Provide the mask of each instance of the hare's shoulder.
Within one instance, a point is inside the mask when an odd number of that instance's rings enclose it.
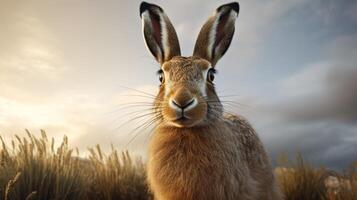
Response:
[[[279,191],[276,187],[274,176],[272,172],[272,167],[269,159],[261,141],[257,133],[246,119],[241,116],[235,115],[225,115],[224,118],[226,124],[232,131],[236,140],[238,145],[237,145],[242,161],[246,163],[249,168],[252,178],[257,181],[259,190],[263,191],[258,199],[282,199]],[[269,196],[272,198],[265,198]]]
[[[224,118],[226,123],[229,127],[234,133],[235,135],[239,137],[244,145],[248,147],[253,147],[257,142],[261,142],[256,132],[250,124],[244,117],[237,115],[228,114],[224,116]]]
[[[232,131],[234,135],[234,136],[240,144],[239,146],[240,150],[240,152],[244,152],[242,156],[243,156],[248,163],[252,164],[254,164],[250,162],[265,162],[266,158],[267,157],[262,143],[258,135],[254,129],[246,119],[241,116],[237,115],[225,115],[224,118],[226,123]]]

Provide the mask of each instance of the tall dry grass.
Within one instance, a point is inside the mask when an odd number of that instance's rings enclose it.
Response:
[[[68,138],[64,137],[58,148],[54,147],[54,139],[48,139],[43,130],[40,137],[36,137],[27,131],[27,135],[23,137],[16,136],[8,147],[0,137],[0,189],[0,200],[125,200],[154,199],[147,188],[145,167],[143,162],[138,158],[131,157],[128,152],[119,152],[112,147],[112,151],[108,154],[103,153],[99,146],[89,149],[89,157],[80,159],[78,151],[68,147]],[[276,175],[282,190],[287,200],[357,200],[357,162],[352,165],[341,174],[335,173],[321,167],[314,167],[304,160],[300,154],[293,162],[286,159],[280,159],[283,166],[276,169]],[[325,181],[330,177],[335,178],[330,184]]]
[[[16,136],[16,139],[11,142],[11,147],[6,146],[4,141],[1,138],[2,146],[0,149],[0,199],[11,200],[30,200],[30,199],[43,200],[115,200],[147,199],[150,197],[145,180],[145,176],[144,163],[137,159],[133,161],[127,152],[119,153],[114,149],[109,155],[105,155],[98,146],[94,149],[90,149],[90,154],[89,159],[83,159],[78,156],[78,151],[69,148],[67,137],[64,137],[59,147],[55,149],[53,139],[49,140],[43,130],[40,137],[38,138],[31,134],[27,130],[27,136],[22,138]]]
[[[313,167],[311,164],[304,160],[301,154],[298,153],[294,161],[289,161],[285,155],[280,158],[280,165],[285,167],[279,167],[275,169],[275,172],[281,189],[287,200],[357,200],[357,163],[353,163],[345,172],[341,174],[337,172],[329,170],[323,167]]]

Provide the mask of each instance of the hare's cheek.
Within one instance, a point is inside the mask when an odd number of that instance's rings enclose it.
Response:
[[[197,106],[190,110],[185,113],[191,120],[196,121],[200,121],[204,119],[206,117],[207,113],[207,104],[205,103],[199,103]]]
[[[174,120],[176,119],[179,113],[177,113],[177,111],[171,108],[167,105],[168,106],[164,106],[164,109],[163,107],[162,112],[163,118],[169,121]]]

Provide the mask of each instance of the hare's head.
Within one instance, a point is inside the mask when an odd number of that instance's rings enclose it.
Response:
[[[216,94],[214,86],[215,66],[217,62],[224,54],[231,43],[234,31],[234,26],[239,10],[239,4],[235,2],[223,5],[217,8],[213,16],[211,16],[203,26],[198,36],[192,57],[185,57],[181,56],[179,42],[174,28],[169,19],[160,6],[143,2],[140,7],[140,15],[142,19],[144,39],[149,50],[160,64],[159,76],[161,82],[160,89],[155,102],[155,107],[164,123],[169,126],[182,127],[189,127],[205,125],[222,116],[222,106]]]

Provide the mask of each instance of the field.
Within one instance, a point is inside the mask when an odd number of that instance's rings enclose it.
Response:
[[[43,130],[40,138],[38,138],[28,132],[26,137],[21,138],[16,136],[9,147],[1,138],[0,153],[0,200],[100,200],[128,200],[153,199],[145,180],[145,163],[139,158],[132,158],[128,152],[119,152],[112,147],[112,152],[106,155],[102,152],[99,146],[89,149],[89,158],[80,158],[78,150],[69,149],[68,138],[64,137],[60,147],[54,148],[54,139],[48,139]],[[298,155],[292,163],[285,158],[279,159],[282,166],[275,169],[276,175],[287,200],[318,200],[322,199],[339,200],[348,200],[357,199],[357,163],[353,164],[341,174],[322,168],[315,168],[305,162],[302,156]]]

